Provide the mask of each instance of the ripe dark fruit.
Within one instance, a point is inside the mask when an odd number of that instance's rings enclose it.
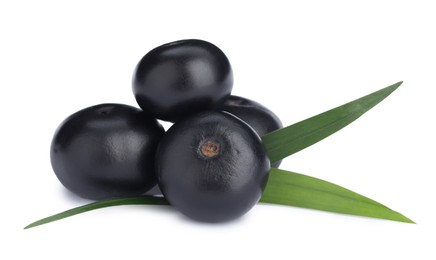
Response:
[[[185,215],[196,220],[208,222],[218,222],[227,221],[239,217],[248,211],[259,201],[268,178],[270,163],[260,139],[253,129],[244,122],[231,114],[219,111],[201,113],[177,122],[169,129],[160,142],[156,155],[156,161],[158,184],[164,195],[172,205]]]
[[[133,76],[133,92],[140,107],[158,119],[174,122],[184,117],[200,111],[214,109],[230,95],[233,84],[233,75],[230,63],[225,54],[216,46],[208,42],[200,40],[182,40],[163,45],[152,50],[143,57],[138,64]]]
[[[58,128],[53,138],[50,151],[52,167],[58,178],[65,187],[74,193],[84,198],[97,200],[110,198],[141,195],[156,184],[154,164],[155,151],[160,140],[164,133],[162,126],[156,120],[137,108],[119,104],[101,104],[81,110],[65,119]]]
[[[220,107],[221,110],[226,111],[236,116],[241,119],[253,128],[261,137],[266,134],[273,131],[277,130],[283,127],[282,123],[278,117],[270,110],[264,106],[252,100],[245,98],[237,96],[230,96]],[[280,160],[276,162],[272,163],[271,167],[278,168],[281,162]]]

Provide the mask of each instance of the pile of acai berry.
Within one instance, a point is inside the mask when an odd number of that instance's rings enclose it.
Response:
[[[83,198],[94,200],[139,196],[158,186],[165,199],[180,212],[193,219],[206,222],[219,222],[231,220],[245,214],[259,201],[267,182],[270,167],[277,168],[281,162],[270,162],[260,137],[282,127],[279,118],[271,111],[257,102],[241,97],[231,95],[233,84],[233,74],[229,60],[217,46],[202,40],[182,40],[165,44],[150,51],[139,62],[133,74],[133,92],[140,109],[122,104],[102,104],[86,108],[75,113],[64,120],[55,132],[50,151],[52,168],[60,181],[68,190]],[[157,119],[174,123],[166,132]]]

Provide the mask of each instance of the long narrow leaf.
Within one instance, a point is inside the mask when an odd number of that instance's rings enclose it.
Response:
[[[276,162],[309,146],[331,135],[349,124],[383,100],[399,87],[403,81],[397,83],[356,100],[330,110],[279,130],[269,133],[261,138],[271,161]]]
[[[385,219],[410,223],[415,222],[377,202],[354,192],[337,185],[312,177],[292,172],[276,169],[271,169],[267,186],[260,202],[267,203],[301,207],[339,213]],[[142,197],[120,198],[112,199],[94,202],[83,206],[78,207],[44,218],[27,225],[24,229],[30,228],[45,224],[65,218],[97,209],[114,206],[131,205],[170,205],[166,199],[161,197],[141,196]]]
[[[269,179],[266,188],[260,202],[275,204],[294,206],[313,209],[346,214],[370,217],[410,223],[414,223],[413,221],[399,213],[390,209],[383,205],[375,201],[344,188],[335,184],[312,177],[292,172],[276,169],[271,169]]]
[[[161,197],[141,196],[142,197],[121,198],[111,199],[100,201],[95,202],[82,206],[78,207],[56,214],[42,219],[34,222],[26,226],[24,229],[26,229],[34,227],[55,221],[82,213],[97,209],[114,206],[129,205],[142,205],[146,204],[151,205],[168,205],[167,200]]]

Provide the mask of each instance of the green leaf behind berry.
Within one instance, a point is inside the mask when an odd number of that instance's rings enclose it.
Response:
[[[278,161],[318,142],[343,128],[358,118],[373,107],[379,103],[399,87],[403,81],[397,83],[368,95],[330,110],[287,127],[267,134],[262,137],[263,144],[272,163]]]

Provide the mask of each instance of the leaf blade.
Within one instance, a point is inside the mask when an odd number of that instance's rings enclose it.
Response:
[[[280,160],[312,145],[340,130],[355,120],[382,101],[400,86],[403,82],[401,81],[365,96],[345,104],[322,113],[281,129],[275,131],[262,136],[262,141],[264,145],[271,162],[275,162]]]
[[[72,216],[90,211],[107,207],[127,205],[169,205],[166,199],[161,197],[143,196],[138,197],[122,198],[111,199],[90,203],[85,205],[70,209],[60,213],[44,218],[27,225],[24,229],[28,229],[34,227],[52,222]]]
[[[373,200],[338,185],[329,182],[305,175],[273,168],[270,172],[268,183],[260,202],[274,204],[300,207],[332,212],[353,215],[392,220],[407,223],[415,223],[410,219],[399,213]]]
[[[312,177],[296,173],[272,168],[270,172],[268,183],[260,202],[274,204],[307,208],[338,213],[362,216],[385,219],[409,223],[415,223],[406,217],[373,200],[335,184]],[[120,198],[98,201],[71,209],[39,220],[28,225],[23,229],[27,229],[90,211],[107,207],[127,205],[169,205],[168,201],[163,197],[141,196],[140,197]]]

